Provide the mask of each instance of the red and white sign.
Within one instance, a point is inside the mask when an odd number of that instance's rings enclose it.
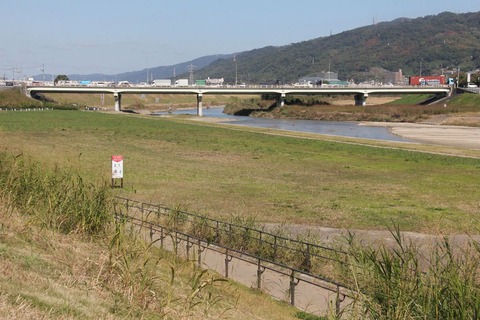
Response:
[[[119,178],[123,178],[123,156],[121,155],[113,155],[112,158],[112,179]]]

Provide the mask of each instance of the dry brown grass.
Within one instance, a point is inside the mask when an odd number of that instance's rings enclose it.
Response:
[[[17,212],[5,207],[4,202],[0,199],[0,305],[0,319],[120,319],[159,318],[162,313],[165,319],[235,319],[243,318],[268,319],[293,319],[294,309],[271,300],[266,296],[229,282],[222,282],[209,288],[214,298],[213,303],[203,302],[193,308],[190,302],[192,291],[192,279],[196,276],[190,263],[176,260],[167,254],[156,249],[141,251],[147,246],[141,244],[138,240],[130,241],[130,246],[124,246],[123,255],[113,256],[108,244],[109,239],[86,239],[76,235],[64,235],[45,229],[38,228],[35,223]],[[128,284],[127,278],[136,279],[141,275],[149,276],[154,285],[147,291],[140,291],[141,283]],[[151,275],[143,270],[147,259],[159,261],[155,269],[150,269]],[[111,266],[112,261],[116,261],[119,265],[128,260],[128,269],[124,263],[123,274]],[[220,277],[214,274],[203,275],[205,281]],[[140,251],[144,253],[139,259],[134,259],[135,253]],[[173,269],[175,273],[174,281],[171,283]]]
[[[464,115],[460,116],[452,116],[442,121],[441,125],[465,126],[472,127],[480,127],[480,115]]]
[[[371,96],[366,99],[368,100],[367,101],[368,105],[380,105],[387,104],[400,98],[401,97],[393,96]],[[355,105],[355,101],[353,96],[352,96],[348,98],[341,98],[326,100],[332,105],[342,105],[346,106],[351,105]]]

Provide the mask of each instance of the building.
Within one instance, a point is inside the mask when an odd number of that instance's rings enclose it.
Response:
[[[400,69],[396,72],[388,72],[385,74],[384,83],[390,83],[395,85],[400,84],[405,84],[405,78],[403,74],[401,69]]]

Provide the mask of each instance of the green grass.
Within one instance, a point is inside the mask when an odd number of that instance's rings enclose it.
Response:
[[[432,96],[428,94],[411,94],[409,95],[403,95],[399,98],[387,104],[390,105],[411,105],[413,106],[421,103],[427,100]]]
[[[259,221],[304,223],[345,228],[383,229],[394,221],[404,230],[438,232],[477,232],[480,220],[478,216],[480,191],[477,187],[480,170],[480,160],[399,150],[283,136],[275,136],[229,128],[225,128],[161,118],[149,118],[81,112],[49,112],[38,113],[4,113],[0,121],[0,147],[17,153],[24,152],[47,164],[75,168],[87,179],[110,179],[110,155],[121,154],[125,156],[125,190],[114,190],[118,194],[173,207],[180,205],[190,211],[195,211],[219,218],[238,216],[254,218]]]
[[[454,99],[453,99],[448,102],[448,105],[455,106],[457,106],[472,107],[478,111],[480,108],[480,94],[464,93],[463,94],[459,94],[454,97]]]

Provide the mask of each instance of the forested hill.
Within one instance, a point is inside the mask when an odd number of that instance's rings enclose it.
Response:
[[[383,68],[389,71],[397,71],[401,68],[405,76],[418,75],[421,69],[423,74],[439,74],[444,70],[461,68],[462,72],[480,68],[480,12],[460,14],[445,12],[440,14],[413,19],[400,18],[390,22],[384,22],[343,32],[338,34],[278,47],[271,46],[244,52],[236,55],[236,62],[231,58],[218,60],[195,73],[195,79],[216,78],[223,77],[229,83],[235,83],[235,63],[238,82],[258,83],[278,81],[283,82],[293,82],[304,76],[312,76],[324,71],[338,72],[340,79],[346,80],[353,79],[357,82],[372,78],[371,69]],[[268,44],[268,37],[264,40]]]

